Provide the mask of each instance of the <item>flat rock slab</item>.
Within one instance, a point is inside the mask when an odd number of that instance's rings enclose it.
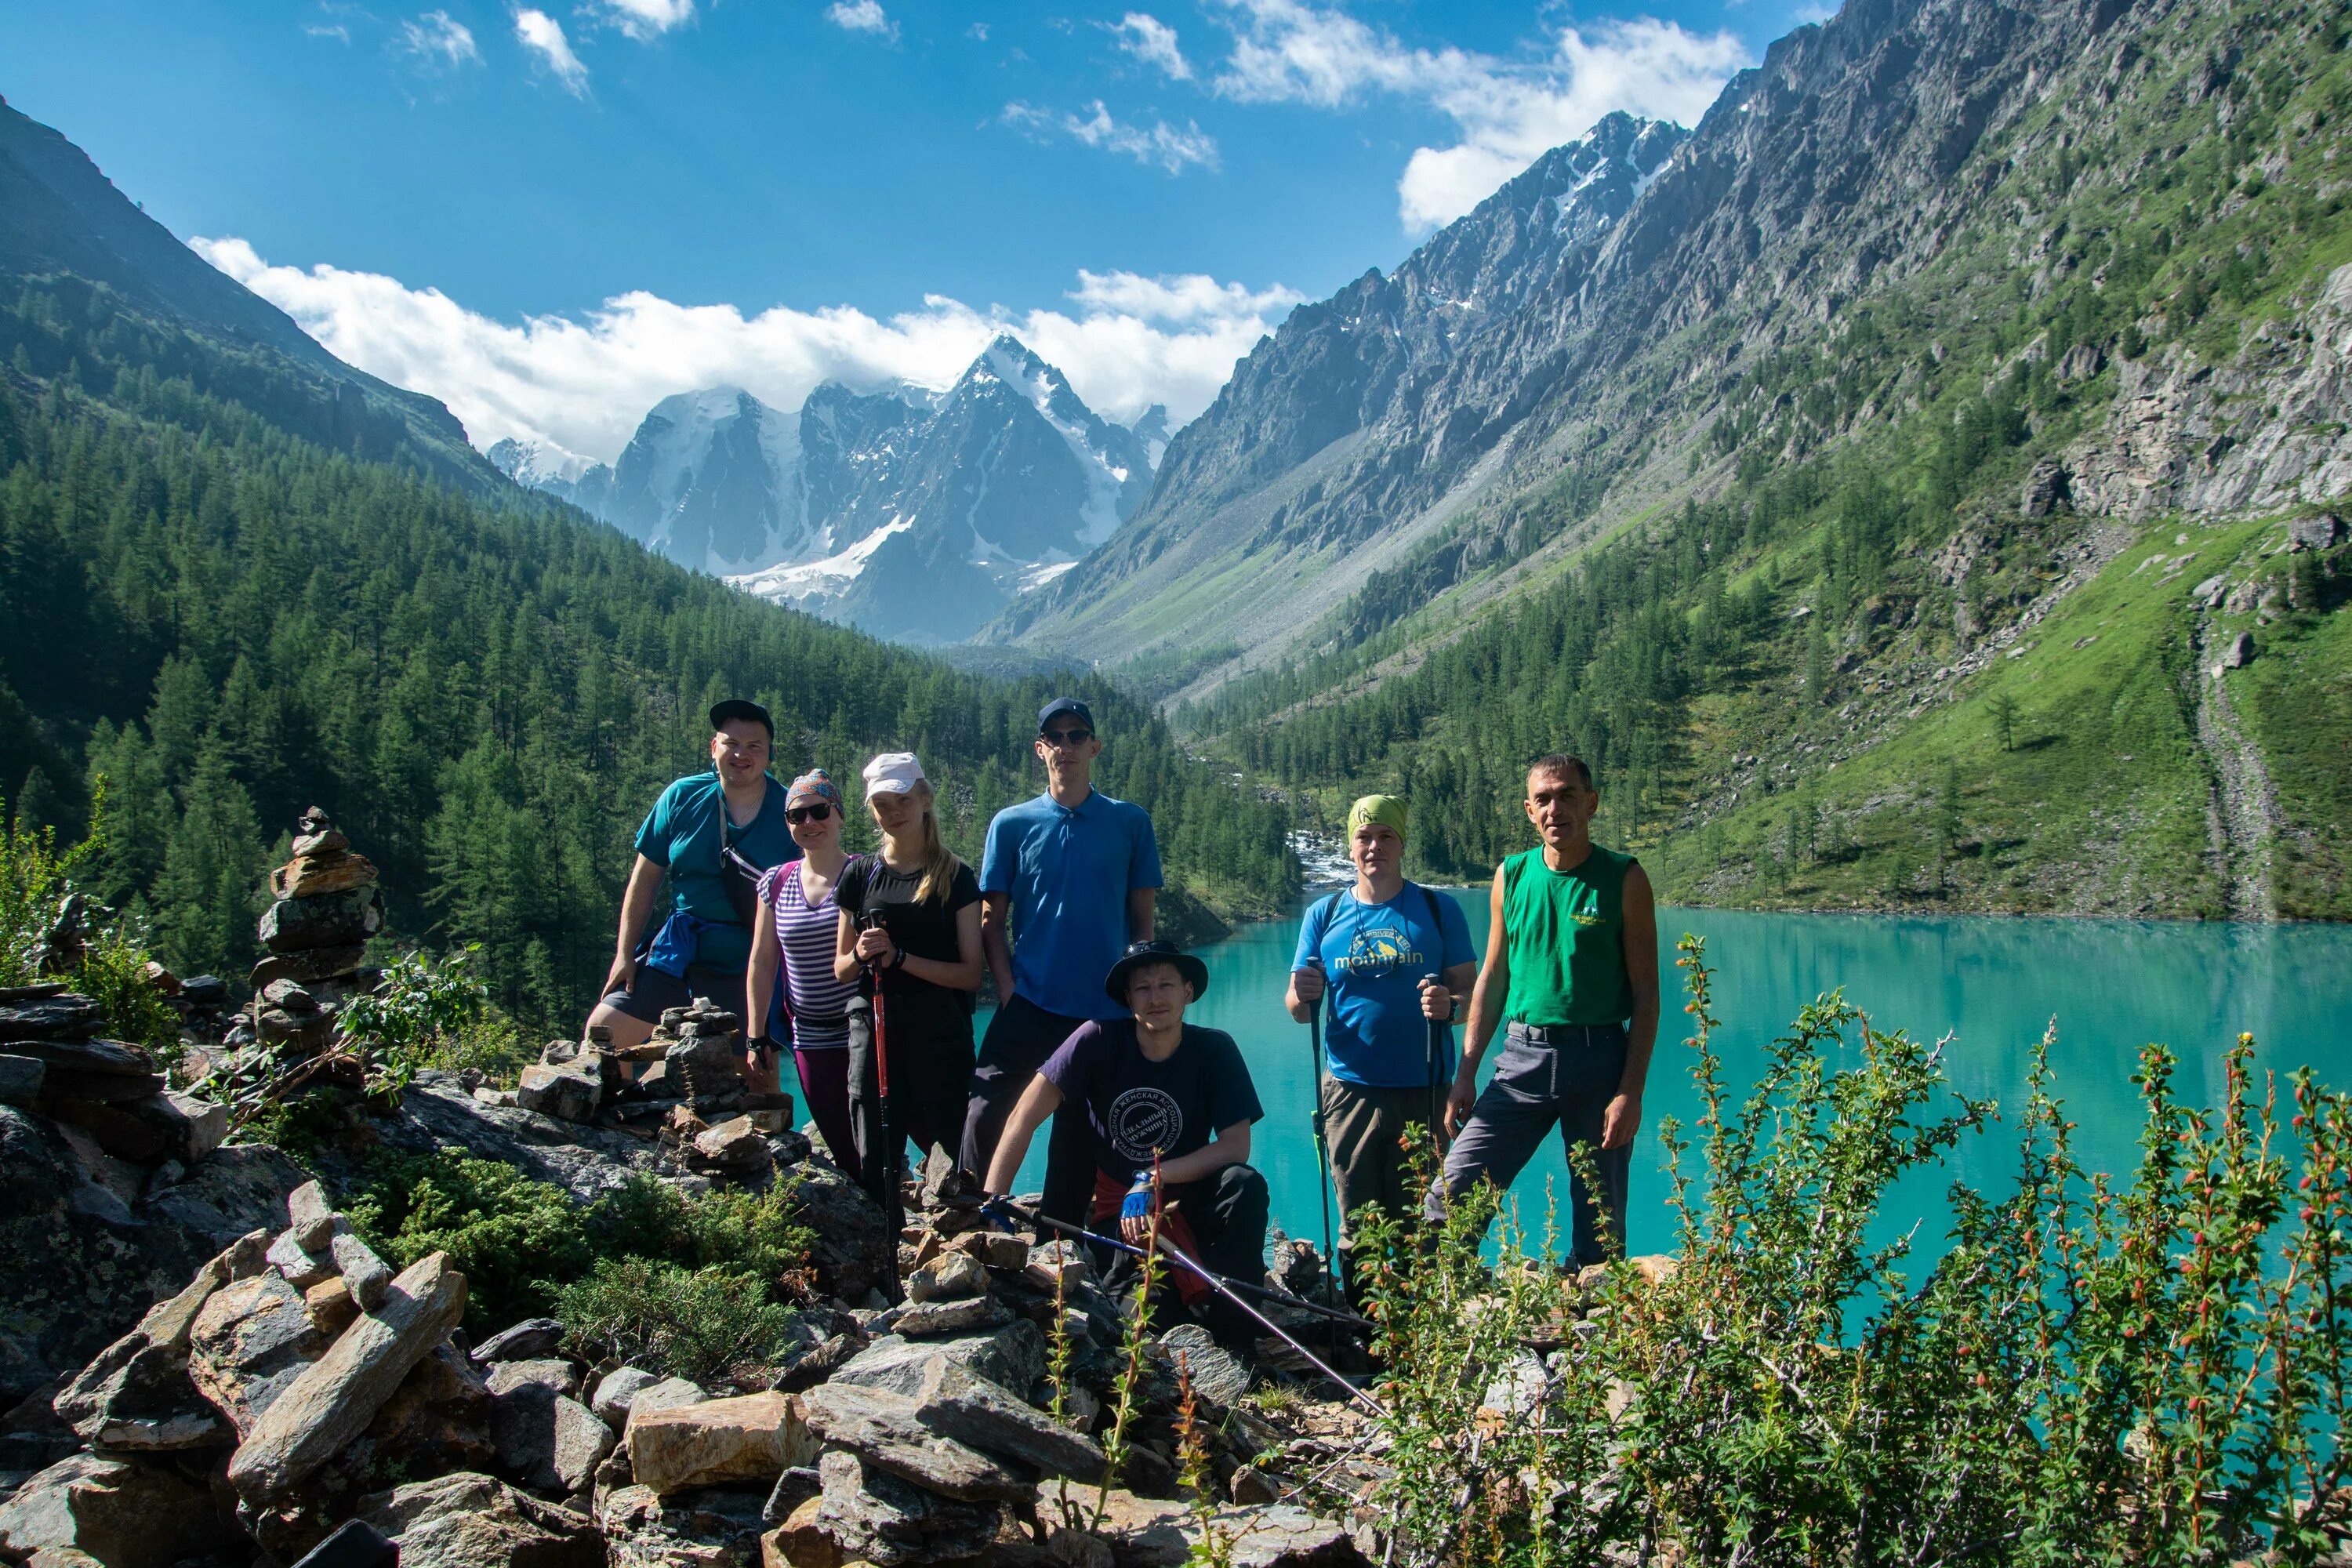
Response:
[[[228,1542],[206,1493],[172,1472],[138,1461],[80,1453],[26,1479],[0,1510],[0,1552],[17,1562],[38,1552],[55,1553],[52,1562],[87,1561],[110,1568],[162,1568]]]
[[[435,1252],[401,1272],[379,1310],[362,1315],[268,1408],[231,1459],[226,1478],[243,1498],[255,1504],[274,1504],[362,1432],[406,1375],[457,1322],[464,1310],[467,1283],[444,1253]]]
[[[617,1489],[604,1498],[597,1516],[605,1534],[610,1568],[761,1568],[765,1489],[709,1488],[666,1498],[642,1485]]]
[[[362,1499],[356,1516],[390,1537],[400,1549],[401,1568],[604,1568],[604,1542],[594,1521],[585,1515],[535,1499],[488,1476],[458,1472]]]
[[[1253,1373],[1248,1365],[1218,1344],[1205,1328],[1194,1322],[1174,1326],[1160,1336],[1160,1343],[1186,1368],[1194,1388],[1201,1395],[1226,1409],[1237,1405],[1252,1385]]]
[[[811,1522],[837,1545],[842,1559],[893,1568],[899,1564],[979,1557],[988,1552],[1004,1526],[1001,1503],[960,1501],[934,1495],[844,1451],[825,1454],[819,1467],[823,1493]]]
[[[14,1054],[0,1054],[0,1103],[16,1104],[29,1103],[41,1096],[46,1075],[46,1065],[35,1058]]]
[[[974,1333],[999,1327],[1013,1320],[1010,1309],[993,1296],[984,1295],[962,1300],[924,1302],[905,1308],[893,1325],[893,1332],[903,1338],[934,1338]]]
[[[100,1354],[55,1397],[52,1410],[86,1443],[102,1449],[159,1451],[225,1445],[235,1440],[232,1427],[194,1388],[187,1373],[194,1323],[206,1300],[228,1279],[230,1266],[225,1256],[209,1261],[178,1296],[150,1310],[138,1327]]]
[[[371,886],[343,891],[277,900],[263,915],[257,930],[261,941],[272,952],[280,953],[363,942],[382,927],[385,916],[380,889]]]
[[[472,1351],[472,1359],[478,1363],[539,1359],[560,1347],[564,1334],[562,1323],[550,1317],[522,1320],[484,1341]]]
[[[664,1496],[694,1488],[749,1480],[770,1484],[786,1468],[812,1462],[817,1451],[794,1395],[771,1392],[634,1413],[628,1424],[627,1448],[634,1482]]]
[[[866,1465],[940,1495],[966,1501],[1020,1500],[1031,1495],[1032,1481],[1012,1468],[961,1442],[937,1435],[923,1425],[915,1400],[877,1389],[840,1384],[836,1380],[802,1395],[808,1429],[825,1444],[852,1452]]]
[[[517,1108],[572,1122],[586,1122],[594,1115],[602,1098],[602,1074],[596,1064],[575,1061],[554,1065],[536,1064],[524,1068],[515,1089]]]
[[[1042,1331],[1024,1318],[985,1334],[919,1341],[887,1335],[876,1339],[832,1374],[829,1383],[870,1386],[909,1396],[917,1394],[934,1359],[942,1357],[1016,1394],[1024,1393],[1045,1371],[1047,1350]]]
[[[586,1407],[547,1382],[522,1381],[499,1390],[494,1381],[490,1431],[500,1468],[514,1480],[532,1490],[571,1496],[583,1490],[616,1442],[614,1432]],[[504,1363],[508,1366],[560,1366],[563,1363]]]
[[[1050,1416],[982,1377],[940,1358],[933,1363],[914,1400],[918,1421],[929,1431],[1043,1474],[1096,1483],[1102,1479],[1107,1464],[1104,1449],[1092,1438],[1055,1423]]]
[[[579,1392],[580,1373],[571,1362],[556,1358],[500,1361],[487,1367],[488,1386],[494,1396],[503,1394],[526,1386],[538,1386],[551,1394],[572,1395]]]
[[[210,1294],[194,1319],[187,1373],[196,1391],[231,1421],[239,1438],[251,1432],[264,1413],[328,1349],[331,1340],[315,1324],[302,1293],[274,1270],[235,1281]]]
[[[82,994],[60,991],[53,994],[0,1004],[0,1041],[69,1040],[89,1036],[103,1026],[103,1009],[96,1000]]]

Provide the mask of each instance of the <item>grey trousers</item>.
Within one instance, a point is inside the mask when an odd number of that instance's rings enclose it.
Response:
[[[1429,1194],[1424,1212],[1433,1220],[1442,1217],[1446,1200],[1484,1178],[1507,1189],[1556,1123],[1565,1150],[1589,1144],[1602,1184],[1598,1203],[1570,1160],[1572,1257],[1580,1266],[1606,1261],[1602,1225],[1622,1250],[1631,1147],[1606,1151],[1600,1146],[1607,1106],[1619,1089],[1627,1054],[1627,1032],[1622,1024],[1548,1029],[1551,1043],[1538,1044],[1517,1023],[1509,1025],[1495,1072],[1446,1157],[1438,1186]]]

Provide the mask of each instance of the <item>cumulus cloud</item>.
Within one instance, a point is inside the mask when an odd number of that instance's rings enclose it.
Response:
[[[537,9],[522,9],[515,16],[516,38],[539,59],[541,65],[576,96],[585,96],[588,70],[573,51],[559,21]]]
[[[452,69],[468,63],[478,63],[481,57],[471,30],[442,10],[433,10],[415,18],[402,20],[398,47],[422,63],[436,68]],[[348,41],[348,34],[339,26],[335,30]]]
[[[1112,30],[1123,50],[1160,70],[1171,80],[1190,80],[1193,75],[1192,68],[1181,51],[1175,30],[1150,15],[1129,11]]]
[[[1120,121],[1111,115],[1102,100],[1097,100],[1087,116],[1044,109],[1019,101],[1006,104],[1002,120],[1040,136],[1067,135],[1084,143],[1131,158],[1175,175],[1192,163],[1214,170],[1220,162],[1215,142],[1189,120],[1181,130],[1160,119],[1149,127]]]
[[[626,36],[640,42],[656,37],[692,20],[696,0],[603,0],[602,13],[610,23]]]
[[[1618,110],[1694,124],[1732,73],[1750,61],[1744,44],[1728,31],[1694,35],[1676,23],[1643,17],[1559,28],[1547,55],[1532,60],[1507,60],[1457,48],[1409,48],[1390,35],[1339,10],[1297,0],[1223,0],[1234,47],[1212,86],[1222,96],[1243,102],[1296,102],[1337,109],[1378,93],[1414,99],[1448,115],[1459,130],[1454,145],[1416,149],[1399,180],[1400,216],[1416,232],[1460,216],[1549,148],[1583,135],[1601,116]]]
[[[740,384],[776,407],[795,408],[817,383],[830,379],[866,387],[895,378],[938,389],[951,384],[997,331],[1011,331],[1066,374],[1079,395],[1108,417],[1130,420],[1160,402],[1179,424],[1203,410],[1241,359],[1300,297],[1282,286],[1257,290],[1197,275],[1165,277],[1082,271],[1064,310],[976,309],[945,296],[926,296],[919,309],[879,319],[846,306],[803,310],[779,306],[748,316],[732,305],[685,306],[640,290],[617,297],[582,319],[551,315],[504,322],[469,310],[436,289],[412,289],[389,277],[332,268],[270,265],[242,238],[193,240],[212,264],[281,308],[339,357],[389,382],[436,395],[452,407],[478,447],[512,435],[611,461],[651,405],[672,394],[719,384]]]
[[[889,18],[878,0],[834,0],[824,14],[834,24],[848,31],[870,33],[895,41],[898,36],[898,25]]]

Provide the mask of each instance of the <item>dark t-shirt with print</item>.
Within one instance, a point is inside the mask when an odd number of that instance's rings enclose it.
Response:
[[[1163,1163],[1205,1147],[1215,1130],[1262,1119],[1264,1112],[1247,1068],[1231,1035],[1186,1024],[1178,1048],[1161,1062],[1149,1059],[1139,1046],[1132,1018],[1083,1023],[1041,1067],[1042,1073],[1068,1100],[1085,1105],[1095,1158],[1099,1168],[1125,1182],[1150,1165],[1155,1149]]]
[[[860,855],[848,860],[836,885],[835,902],[862,929],[868,910],[878,915],[882,929],[910,956],[954,963],[961,956],[957,934],[957,912],[981,900],[977,879],[970,867],[959,864],[945,902],[917,900],[922,871],[896,872],[875,855]],[[884,980],[886,1002],[894,1020],[951,1023],[960,1020],[968,1033],[974,992],[945,988],[901,970],[888,972]],[[864,995],[872,996],[875,975],[869,973],[860,986]]]

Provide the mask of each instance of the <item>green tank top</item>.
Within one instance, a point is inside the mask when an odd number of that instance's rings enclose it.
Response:
[[[1633,858],[1595,846],[1574,870],[1556,873],[1546,865],[1540,847],[1511,857],[1504,862],[1504,913],[1508,938],[1509,983],[1504,1018],[1535,1026],[1605,1024],[1630,1021],[1633,1010],[1624,956],[1622,889]]]

